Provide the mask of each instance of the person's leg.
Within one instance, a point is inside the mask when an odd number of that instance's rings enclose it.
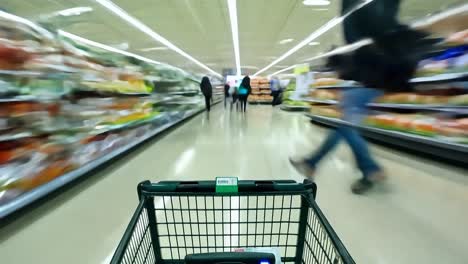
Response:
[[[352,151],[356,160],[357,166],[362,171],[363,178],[362,178],[354,183],[351,188],[354,193],[360,194],[366,191],[372,187],[373,183],[381,180],[385,178],[383,171],[373,158],[368,148],[367,143],[355,128],[348,126],[340,129],[340,133],[345,139]],[[344,92],[342,99],[343,119],[353,125],[360,125],[363,119],[368,113],[367,104],[383,93],[377,90],[366,88],[357,88]]]
[[[330,132],[325,140],[320,146],[310,157],[305,159],[305,161],[310,167],[311,168],[315,169],[316,165],[331,151],[337,146],[341,138],[341,134],[338,129],[337,129]]]
[[[347,143],[350,147],[354,155],[358,167],[361,171],[363,175],[363,178],[368,178],[374,173],[381,170],[376,161],[372,157],[368,148],[367,143],[364,139],[358,132],[357,130],[351,127],[347,126],[343,126],[338,129],[338,131],[342,137],[346,140]]]
[[[206,109],[209,113],[210,109],[210,98],[209,96],[205,96],[205,103]]]
[[[244,112],[246,112],[248,97],[249,96],[246,96],[244,102]]]
[[[295,168],[295,169],[308,178],[313,178],[317,164],[331,151],[337,146],[341,138],[341,135],[337,129],[330,132],[325,140],[316,151],[306,158],[298,161],[296,161],[290,158],[290,162]]]

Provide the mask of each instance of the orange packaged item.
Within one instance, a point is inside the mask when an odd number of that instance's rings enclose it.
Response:
[[[15,185],[16,188],[27,191],[33,189],[50,181],[64,174],[65,173],[74,169],[74,167],[69,161],[65,160],[59,160],[61,161],[56,161],[49,164],[42,169],[36,174],[30,177],[26,177],[19,180]]]

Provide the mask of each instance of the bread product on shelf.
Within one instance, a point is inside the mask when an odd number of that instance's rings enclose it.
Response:
[[[313,82],[312,87],[333,86],[341,85],[344,81],[340,79],[336,78],[320,78],[318,79],[317,79]]]

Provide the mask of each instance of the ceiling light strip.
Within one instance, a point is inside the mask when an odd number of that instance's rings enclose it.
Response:
[[[216,72],[207,66],[191,56],[176,46],[171,42],[154,31],[140,21],[129,14],[124,10],[115,4],[111,1],[107,0],[95,0],[95,1],[109,10],[126,21],[137,29],[141,31],[149,36],[155,40],[159,42],[183,56],[196,64],[206,70],[222,78],[222,75]]]
[[[232,39],[233,43],[235,59],[236,68],[236,72],[237,76],[241,76],[241,70],[239,40],[238,27],[237,6],[237,0],[227,0],[228,7],[230,19],[232,35]]]
[[[296,67],[298,65],[296,64],[294,65],[293,65],[278,71],[273,73],[269,75],[268,74],[268,78],[272,78],[271,77],[276,75],[280,73],[282,73],[286,71],[290,70]]]
[[[133,57],[143,61],[155,64],[163,64],[160,62],[156,61],[146,58],[142,56],[118,49],[104,44],[87,39],[73,34],[62,30],[58,30],[58,33],[63,36],[76,41],[108,51],[121,54],[127,56]]]
[[[342,16],[333,18],[314,32],[312,33],[305,39],[291,49],[275,60],[267,66],[256,73],[252,76],[256,76],[264,72],[273,66],[282,61],[302,48],[326,32],[342,22],[345,18],[355,11],[361,8],[374,0],[366,0],[352,9]]]

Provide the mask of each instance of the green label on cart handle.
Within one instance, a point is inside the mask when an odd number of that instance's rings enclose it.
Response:
[[[217,177],[216,180],[216,193],[231,193],[238,192],[238,178],[236,177]]]

